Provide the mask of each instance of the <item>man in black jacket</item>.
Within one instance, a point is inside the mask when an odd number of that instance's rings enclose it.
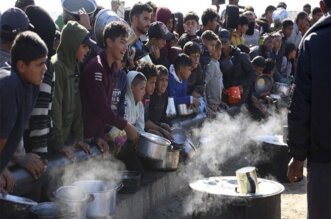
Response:
[[[331,210],[330,206],[331,200],[331,95],[331,11],[331,0],[320,0],[320,6],[325,16],[308,31],[301,42],[299,53],[296,77],[295,81],[296,85],[293,96],[293,100],[288,117],[289,136],[288,141],[290,155],[293,157],[288,166],[288,178],[290,182],[295,182],[300,180],[303,176],[303,162],[307,157],[308,165],[308,182],[307,186],[308,196],[308,215],[309,219],[331,219]]]

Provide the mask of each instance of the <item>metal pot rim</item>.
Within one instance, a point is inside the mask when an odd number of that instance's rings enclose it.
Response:
[[[22,197],[6,194],[1,194],[0,192],[0,200],[1,200],[12,203],[17,204],[29,205],[33,206],[38,205],[38,203],[30,199]]]
[[[172,145],[171,144],[171,142],[167,139],[154,134],[149,133],[145,132],[141,132],[140,135],[141,136],[148,140],[149,141],[154,142],[152,143],[160,144],[166,146]]]
[[[76,180],[73,184],[72,182],[72,186],[78,187],[82,189],[84,189],[77,184],[82,183],[106,183],[106,184],[111,186],[113,188],[105,187],[107,188],[103,191],[96,191],[92,192],[86,191],[87,194],[99,194],[112,191],[116,191],[120,189],[122,187],[122,183],[118,183],[113,185],[108,181],[104,180],[81,180],[77,181]]]

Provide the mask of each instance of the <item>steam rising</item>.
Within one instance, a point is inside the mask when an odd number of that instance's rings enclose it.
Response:
[[[200,145],[197,156],[181,170],[180,175],[189,183],[208,176],[235,175],[235,170],[248,165],[254,166],[254,161],[269,159],[261,151],[257,151],[248,153],[248,145],[252,144],[254,136],[265,135],[282,135],[282,128],[286,121],[286,111],[278,112],[274,112],[267,120],[260,122],[252,120],[248,114],[247,110],[243,109],[240,114],[233,118],[224,113],[219,114],[217,118],[212,121],[206,121],[201,129],[193,131],[193,134],[200,139]],[[184,213],[189,214],[198,209],[208,209],[214,201],[209,199],[204,195],[195,192],[184,201]]]

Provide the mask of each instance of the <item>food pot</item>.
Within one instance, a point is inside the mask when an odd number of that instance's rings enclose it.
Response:
[[[76,215],[75,219],[86,219],[87,206],[88,200],[88,196],[86,192],[80,188],[76,186],[62,186],[56,190],[54,194],[57,202],[62,206],[62,205],[67,207],[73,211]]]
[[[119,192],[122,193],[128,194],[129,193],[133,193],[137,191],[139,189],[141,181],[141,173],[140,173],[137,171],[121,171],[121,175],[123,187],[121,188]]]
[[[260,218],[275,219],[281,219],[281,194],[284,190],[284,187],[280,184],[276,182],[259,178],[258,177],[259,191],[255,193],[243,194],[238,193],[236,189],[238,186],[236,177],[232,176],[226,177],[212,177],[203,179],[190,183],[190,188],[195,192],[202,194],[202,206],[196,207],[192,218],[207,219],[225,218],[228,219],[256,219]]]
[[[116,184],[108,181],[98,180],[84,180],[78,181],[73,183],[72,185],[79,188],[83,190],[91,197],[91,201],[87,205],[87,217],[106,217],[115,214],[116,205],[116,201],[117,191],[123,186],[120,184]]]
[[[177,111],[178,115],[182,116],[193,115],[191,114],[195,113],[195,109],[193,107],[189,106],[186,104],[178,104],[177,107]]]
[[[0,192],[0,215],[4,217],[9,219],[13,218],[14,219],[23,218],[27,216],[31,207],[37,205],[38,203],[33,201],[33,200],[27,198],[6,194],[1,194]]]
[[[162,160],[148,160],[148,164],[150,168],[154,169],[170,171],[172,170],[176,170],[178,167],[179,160],[180,150],[176,149],[171,149],[169,148],[166,153],[166,155],[164,159]]]
[[[143,132],[139,134],[139,139],[138,152],[141,156],[156,160],[162,160],[166,157],[167,149],[170,145],[172,143],[168,140],[164,138],[157,135],[145,132]]]

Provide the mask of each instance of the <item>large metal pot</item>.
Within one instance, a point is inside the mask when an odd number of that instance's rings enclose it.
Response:
[[[168,140],[164,138],[154,134],[143,132],[144,133],[140,133],[139,141],[138,152],[141,156],[157,160],[163,160],[166,156],[167,152],[167,148],[170,146],[171,142]]]
[[[190,184],[191,189],[195,192],[202,194],[203,203],[202,206],[197,207],[195,212],[193,214],[193,218],[206,219],[226,218],[227,219],[255,219],[260,218],[277,219],[281,219],[281,194],[284,190],[284,187],[280,183],[258,178],[259,192],[252,194],[240,194],[235,190],[238,186],[236,177],[229,176],[231,177],[212,177],[199,180]]]
[[[95,12],[97,8],[97,5],[95,1],[93,0],[63,0],[62,3],[62,5],[63,9],[71,14],[79,14],[79,10],[83,8],[84,8],[87,14],[90,14]]]
[[[86,219],[87,206],[88,198],[87,193],[82,190],[81,188],[74,186],[62,186],[56,190],[54,194],[57,201],[61,205],[67,206],[70,209],[76,214],[76,219]]]
[[[87,205],[87,217],[105,217],[110,216],[115,214],[116,205],[116,201],[117,191],[121,188],[121,184],[116,184],[111,182],[99,180],[85,180],[83,181],[78,181],[72,184],[72,185],[80,188],[86,192],[90,196],[92,200]]]
[[[38,204],[32,200],[22,197],[11,195],[0,194],[0,216],[6,218],[10,219],[12,218],[14,219],[23,218],[27,216],[31,207]]]
[[[180,150],[174,149],[168,149],[168,150],[164,159],[162,160],[148,160],[148,166],[153,169],[169,171],[176,170],[178,167],[179,160]]]
[[[110,23],[114,21],[119,21],[128,26],[128,45],[130,45],[134,43],[137,39],[137,38],[134,32],[131,28],[127,23],[126,21],[121,18],[113,11],[109,9],[101,9],[103,10],[99,11],[95,18],[94,29],[94,31],[98,45],[103,46],[104,46],[103,37],[104,30],[106,26]]]
[[[76,214],[69,209],[68,207],[59,205],[58,203],[52,202],[42,202],[44,203],[39,203],[38,205],[31,207],[30,212],[31,215],[30,218],[39,219],[74,219],[76,218]]]

